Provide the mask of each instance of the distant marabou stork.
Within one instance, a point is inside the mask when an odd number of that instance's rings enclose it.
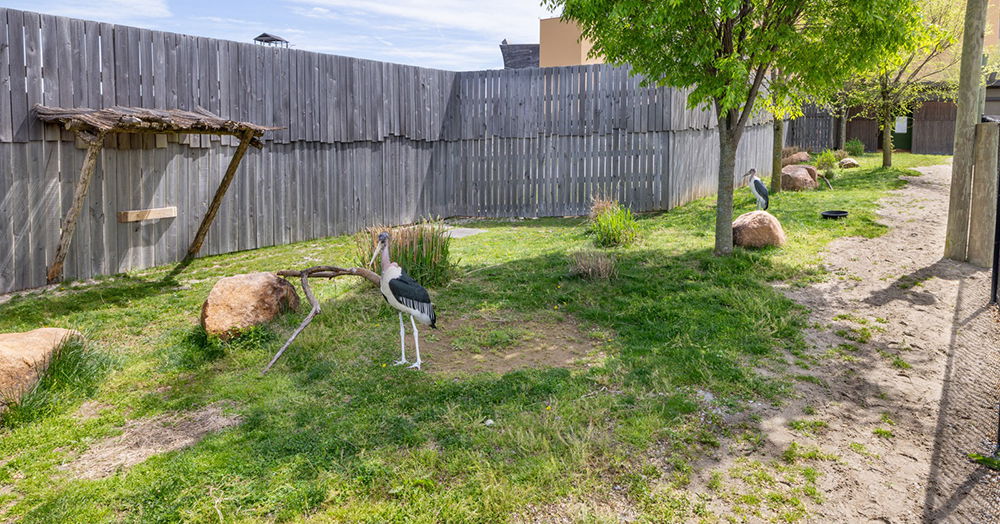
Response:
[[[748,177],[750,178],[749,185],[750,190],[757,200],[758,206],[761,210],[767,210],[769,206],[769,193],[767,188],[763,182],[757,177],[755,169],[751,168],[744,176],[744,180]]]
[[[419,345],[419,337],[415,320],[436,329],[436,316],[428,292],[402,269],[397,263],[390,261],[389,252],[389,232],[381,232],[378,238],[378,244],[369,265],[373,264],[377,256],[381,253],[381,277],[380,290],[387,303],[399,312],[401,348],[401,358],[394,364],[399,365],[408,363],[405,354],[405,328],[403,318],[404,312],[410,316],[416,350],[416,360],[409,368],[421,369],[421,361]]]

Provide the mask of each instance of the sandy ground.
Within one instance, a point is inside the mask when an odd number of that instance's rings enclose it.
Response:
[[[786,295],[811,309],[811,328],[808,333],[808,369],[791,371],[820,379],[796,382],[797,396],[782,405],[759,410],[764,444],[744,454],[763,462],[776,461],[792,442],[819,449],[835,458],[817,463],[823,503],[809,505],[809,521],[826,522],[1000,522],[1000,474],[972,464],[966,457],[969,452],[991,453],[995,440],[1000,378],[1000,338],[994,309],[987,307],[990,271],[942,259],[947,212],[950,166],[917,169],[924,175],[910,178],[908,186],[892,193],[882,202],[881,221],[892,229],[885,235],[876,239],[843,238],[830,245],[823,259],[836,278],[804,288],[782,288]],[[725,471],[740,460],[734,446],[720,451],[721,460],[693,485],[704,487],[710,471]],[[790,429],[791,420],[824,421],[828,426],[812,432]],[[732,515],[732,503],[712,495],[709,506],[716,515]],[[748,519],[769,518],[765,513]]]

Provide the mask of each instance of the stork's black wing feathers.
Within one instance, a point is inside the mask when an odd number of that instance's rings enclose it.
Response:
[[[763,182],[759,179],[754,178],[753,182],[754,188],[757,194],[761,196],[764,200],[764,204],[763,209],[766,210],[769,205],[769,193],[767,188]]]
[[[417,282],[404,271],[403,271],[399,277],[389,280],[388,285],[394,297],[402,304],[406,306],[419,311],[428,315],[431,320],[431,326],[435,327],[436,318],[428,291]]]

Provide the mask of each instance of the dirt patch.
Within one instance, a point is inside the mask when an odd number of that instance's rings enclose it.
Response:
[[[733,479],[747,458],[765,465],[786,464],[790,449],[815,450],[820,459],[800,460],[820,473],[813,485],[821,497],[801,496],[812,486],[804,484],[798,494],[808,505],[807,515],[822,522],[924,522],[948,520],[983,522],[1000,520],[1000,475],[969,464],[966,453],[990,451],[996,422],[996,390],[1000,377],[1000,340],[987,303],[988,270],[941,259],[947,213],[950,167],[918,168],[924,174],[883,200],[879,219],[891,229],[879,239],[841,238],[830,245],[823,259],[833,278],[805,288],[783,287],[786,295],[811,309],[807,353],[790,357],[788,375],[796,381],[796,395],[779,406],[761,406],[752,412],[761,418],[750,450],[742,442],[728,442],[692,482],[692,490],[706,494],[712,513],[778,517]]]
[[[192,412],[164,415],[142,420],[132,420],[125,424],[123,434],[100,441],[74,460],[62,467],[85,479],[101,479],[112,475],[117,471],[129,468],[154,455],[184,448],[195,444],[210,433],[242,423],[239,416],[225,414],[222,410],[230,405],[223,402],[217,402]]]
[[[102,411],[111,407],[109,405],[94,401],[86,401],[80,405],[80,406],[73,415],[76,419],[83,421],[92,419],[98,417]]]
[[[585,332],[579,324],[570,319],[548,322],[535,321],[493,320],[466,317],[441,322],[437,331],[421,330],[421,351],[427,372],[439,374],[502,373],[521,369],[555,367],[586,367],[603,363],[605,356],[602,347],[611,337],[600,331]],[[412,339],[408,337],[408,357],[412,357]]]
[[[606,493],[570,498],[551,504],[539,506],[531,506],[523,513],[512,518],[512,522],[516,524],[529,524],[552,523],[567,524],[583,522],[633,522],[638,520],[639,513],[625,496],[615,491],[611,491]]]

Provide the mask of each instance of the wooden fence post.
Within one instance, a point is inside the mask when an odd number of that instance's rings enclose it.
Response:
[[[181,265],[187,265],[193,260],[201,248],[210,227],[216,216],[226,193],[234,178],[239,165],[254,136],[253,131],[247,131],[241,137],[240,143],[228,166],[227,170],[201,223],[193,241]]]
[[[979,123],[976,127],[975,154],[975,164],[973,177],[969,233],[968,262],[981,267],[990,267],[993,262],[993,247],[997,208],[998,146],[1000,142],[1000,123]]]
[[[71,206],[63,221],[57,250],[54,258],[47,272],[47,283],[51,284],[62,279],[63,265],[73,238],[79,216],[86,198],[98,156],[104,142],[104,133],[89,141],[86,156],[81,171],[80,178],[76,186]]]

